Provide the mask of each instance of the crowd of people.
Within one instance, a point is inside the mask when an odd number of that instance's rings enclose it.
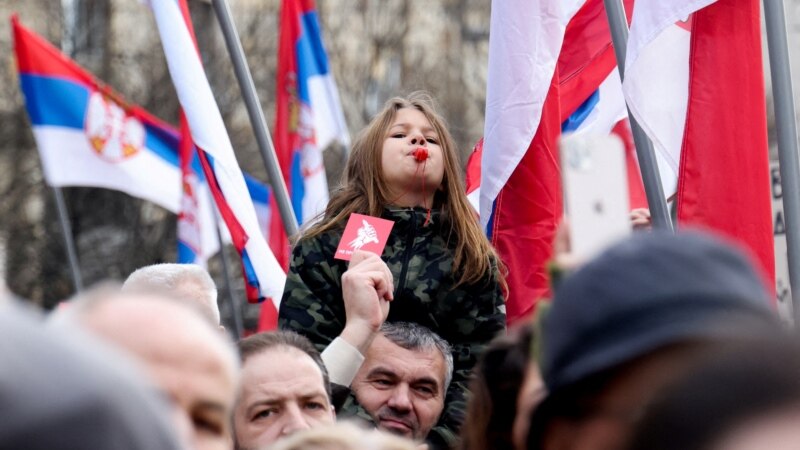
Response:
[[[199,450],[332,449],[513,449],[576,450],[703,449],[712,450],[787,449],[800,447],[800,349],[792,332],[779,321],[763,278],[753,267],[747,255],[730,243],[701,233],[638,232],[557,278],[550,301],[541,301],[527,324],[505,330],[503,266],[479,228],[465,196],[452,139],[427,96],[392,99],[356,140],[343,181],[322,218],[296,241],[279,314],[279,330],[254,334],[233,343],[221,325],[215,285],[206,270],[194,265],[158,264],[135,270],[122,285],[106,284],[83,292],[48,316],[7,299],[0,308],[0,449],[188,449]],[[348,217],[355,212],[395,222],[382,255],[356,250],[348,262],[335,257]]]

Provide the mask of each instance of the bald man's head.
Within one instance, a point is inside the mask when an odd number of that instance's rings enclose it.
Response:
[[[186,302],[200,309],[201,313],[216,325],[220,325],[220,314],[217,302],[217,289],[213,280],[206,270],[199,265],[193,264],[160,263],[142,267],[130,274],[122,286],[122,291],[128,293],[136,293],[165,295],[173,299]]]
[[[238,365],[233,348],[212,325],[196,311],[170,299],[151,294],[131,294],[118,294],[103,301],[95,301],[90,308],[84,308],[77,317],[78,321],[91,332],[128,352],[142,363],[154,382],[173,402],[177,426],[191,442],[191,447],[198,450],[224,449],[229,447],[231,437],[229,419],[233,406],[238,375]]]

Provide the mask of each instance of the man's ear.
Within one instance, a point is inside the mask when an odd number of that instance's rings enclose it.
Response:
[[[329,406],[330,410],[330,413],[334,421],[335,423],[337,418],[336,415],[335,407],[332,405]]]

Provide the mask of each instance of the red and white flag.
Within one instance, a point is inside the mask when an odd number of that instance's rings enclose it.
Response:
[[[626,114],[607,21],[602,0],[511,2],[503,1],[493,2],[485,138],[480,162],[481,148],[478,144],[467,166],[467,191],[469,199],[480,196],[481,221],[508,270],[507,317],[510,324],[529,315],[534,309],[537,301],[550,295],[550,284],[546,266],[552,255],[555,232],[563,214],[558,145],[560,133],[619,134],[630,144],[629,131],[624,125]],[[638,165],[632,157],[632,145],[625,145],[628,149],[629,184],[632,206],[645,206]],[[634,1],[625,0],[626,9],[630,11]],[[474,172],[481,172],[480,183],[476,183]]]
[[[550,287],[545,263],[552,257],[552,242],[562,214],[562,201],[557,140],[561,132],[561,116],[557,65],[567,25],[585,1],[539,0],[497,0],[492,3],[492,9],[486,111],[480,187],[480,219],[508,270],[507,319],[509,324],[526,317],[532,312],[536,301],[548,295]]]
[[[480,203],[480,214],[482,226],[487,229],[494,201],[526,153],[539,125],[545,100],[555,71],[567,24],[585,0],[494,0],[492,4],[484,134],[484,150],[482,160]]]
[[[754,253],[770,285],[774,286],[774,267],[764,83],[762,65],[759,2],[755,0],[675,0],[668,2],[657,0],[637,0],[631,26],[623,87],[631,112],[653,141],[655,147],[678,175],[677,207],[679,224],[703,227],[738,240]]]

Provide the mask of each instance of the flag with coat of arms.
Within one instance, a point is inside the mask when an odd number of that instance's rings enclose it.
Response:
[[[181,211],[182,189],[178,146],[179,138],[177,130],[139,107],[128,102],[121,96],[64,55],[43,38],[20,24],[15,15],[11,20],[21,88],[41,159],[45,182],[54,187],[82,186],[114,189],[152,202],[176,214]],[[199,163],[196,158],[186,166],[196,182],[191,188],[198,203],[191,220],[197,225],[192,236],[194,250],[207,259],[219,249],[210,197]]]
[[[211,197],[199,160],[191,147],[188,157],[182,159],[179,154],[179,133],[177,129],[153,116],[143,109],[126,101],[123,97],[64,55],[43,38],[25,27],[15,17],[11,19],[21,88],[41,159],[47,185],[58,187],[82,186],[114,189],[152,202],[178,215],[178,262],[201,264],[220,249]],[[255,178],[245,174],[246,184],[257,214],[260,229],[265,235],[271,216],[268,203],[269,189]],[[223,240],[231,241],[223,223],[221,228]]]
[[[337,89],[331,70],[323,41],[319,18],[314,0],[283,0],[281,4],[279,44],[276,89],[275,147],[282,173],[289,192],[298,223],[305,224],[325,210],[329,197],[322,151],[336,141],[348,151],[350,140]],[[273,222],[270,242],[276,255],[285,268],[288,264],[288,240],[285,235],[282,223],[279,219]]]

